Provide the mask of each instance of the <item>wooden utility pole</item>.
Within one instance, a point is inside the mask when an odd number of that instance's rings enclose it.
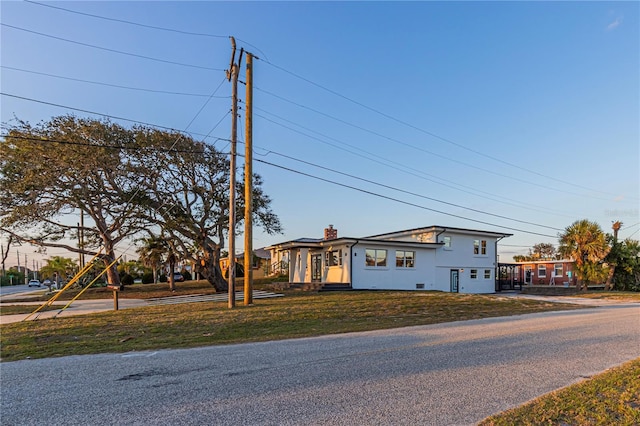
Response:
[[[234,37],[230,37],[232,48],[232,54],[230,64],[230,68],[227,72],[227,78],[232,84],[232,110],[231,139],[230,172],[229,216],[229,230],[228,257],[229,261],[228,272],[228,308],[235,308],[235,204],[236,167],[237,127],[237,90],[238,72],[239,66],[234,61],[235,59],[236,45]]]
[[[252,217],[252,194],[253,190],[252,181],[252,116],[253,74],[252,70],[253,62],[253,55],[247,51],[246,68],[246,96],[245,105],[246,109],[245,114],[245,168],[244,174],[245,184],[245,212],[244,216],[245,224],[244,253],[244,305],[252,305],[253,270]]]

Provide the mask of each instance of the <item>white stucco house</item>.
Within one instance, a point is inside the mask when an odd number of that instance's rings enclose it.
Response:
[[[271,260],[279,264],[288,264],[289,282],[294,283],[323,283],[327,285],[347,285],[354,289],[415,290],[434,290],[465,293],[493,293],[496,289],[495,274],[497,266],[497,242],[513,234],[440,226],[431,226],[359,238],[337,237],[337,231],[330,225],[325,231],[325,239],[303,238],[266,247],[271,253]]]

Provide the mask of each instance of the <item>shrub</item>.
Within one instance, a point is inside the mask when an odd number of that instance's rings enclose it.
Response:
[[[121,285],[132,285],[134,282],[134,278],[130,275],[125,273],[125,274],[122,275],[121,280]]]
[[[181,271],[181,273],[182,277],[183,276],[185,281],[189,281],[193,279],[192,276],[189,271],[185,270]]]
[[[145,284],[153,283],[153,278],[154,280],[153,273],[151,272],[145,272],[142,276],[142,283]]]

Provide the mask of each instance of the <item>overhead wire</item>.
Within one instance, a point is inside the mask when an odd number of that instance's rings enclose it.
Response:
[[[211,95],[200,93],[191,93],[172,91],[160,90],[145,88],[121,85],[103,82],[89,80],[58,75],[36,71],[23,69],[4,65],[0,65],[0,68],[27,73],[72,81],[117,88],[138,91],[163,94],[174,95],[197,97],[208,97]],[[223,99],[231,98],[230,96],[215,96],[212,98]]]
[[[66,42],[87,47],[119,54],[158,62],[186,67],[215,71],[226,71],[223,69],[210,67],[168,60],[132,53],[110,48],[95,45],[74,40],[72,40],[44,33],[4,23],[0,23],[1,26],[37,35],[44,37]]]
[[[313,175],[309,173],[301,171],[266,161],[254,158],[255,161],[310,178],[353,190],[380,198],[396,202],[402,204],[437,213],[482,224],[529,234],[552,238],[556,238],[556,236],[534,232],[484,221],[442,211],[384,195],[350,185],[345,184],[321,177]]]
[[[255,89],[272,96],[336,121],[343,124],[357,129],[387,140],[427,154],[471,168],[485,172],[493,175],[538,187],[557,192],[584,197],[608,201],[608,199],[580,194],[556,188],[522,179],[515,176],[501,173],[494,170],[488,169],[446,156],[400,140],[363,127],[346,120],[331,115],[301,104],[257,87]]]
[[[441,200],[385,184],[344,172],[310,162],[295,158],[291,156],[273,151],[269,151],[269,152],[282,157],[324,170],[364,182],[410,195],[443,204],[467,210],[478,213],[529,225],[560,231],[561,229],[545,225],[537,224],[532,222],[516,219],[506,216],[492,213],[469,207]]]
[[[229,35],[223,35],[208,33],[188,31],[178,29],[145,24],[129,20],[108,17],[100,15],[88,13],[52,5],[50,4],[38,2],[30,0],[23,0],[27,3],[59,10],[66,12],[104,20],[121,23],[144,28],[193,36],[215,38],[229,38]],[[258,48],[254,45],[236,37],[236,40],[244,44],[253,48],[266,58],[266,55]]]
[[[473,188],[427,173],[422,170],[415,169],[368,151],[332,137],[328,136],[305,127],[258,107],[253,108],[264,112],[286,122],[293,124],[303,129],[314,133],[326,138],[336,141],[339,145],[331,143],[317,137],[305,133],[291,127],[270,119],[258,113],[254,113],[255,116],[319,142],[379,164],[443,186],[476,196],[480,196],[473,191],[484,194],[482,197],[505,204],[537,211],[544,213],[556,212],[556,215],[567,217],[573,217],[561,212],[559,213],[553,209],[542,210],[538,208],[540,206],[522,202],[518,203],[497,199],[491,193]],[[355,151],[345,148],[345,146],[356,149]],[[462,189],[459,187],[470,189],[471,191]]]
[[[459,143],[426,130],[386,113],[362,103],[300,75],[285,68],[277,65],[263,58],[263,62],[279,70],[329,93],[386,118],[417,131],[467,151],[514,168],[519,171],[525,171],[534,175],[578,188],[607,195],[617,196],[618,194],[598,190],[557,178],[523,167],[493,156],[481,151],[470,148],[463,144]]]
[[[553,237],[549,235],[479,220],[431,208],[395,198],[378,193],[324,178],[274,163],[254,158],[255,161],[295,173],[364,193],[392,201],[445,215],[463,219],[478,223],[494,226],[540,236]],[[520,223],[560,231],[560,229],[548,226],[495,214],[429,197],[384,184],[302,160],[296,159],[285,154],[278,153],[272,151],[272,153],[309,165],[325,170],[372,184],[421,198],[487,215]],[[66,143],[75,145],[96,146],[90,144],[78,142],[73,142],[51,139],[33,138],[21,136],[3,135],[20,139],[34,140],[40,142]],[[119,145],[105,145],[104,148],[115,149],[136,149],[136,147],[123,146]],[[165,151],[174,152],[186,152],[181,150],[174,150],[175,143],[168,149],[162,149]],[[205,152],[191,149],[188,153],[199,154]],[[241,153],[236,156],[245,157]]]
[[[169,131],[180,132],[176,128],[169,127],[146,122],[113,115],[93,111],[64,105],[30,98],[7,93],[5,92],[0,92],[0,96],[6,96],[31,102],[33,102],[56,107],[95,115],[102,116],[113,119],[140,124],[160,129],[171,130]],[[193,132],[184,132],[191,135],[206,136],[205,134]],[[224,138],[215,138],[219,140]]]
[[[276,64],[268,60],[262,51],[255,46],[245,41],[238,39],[240,41],[258,50],[264,57],[262,61],[271,66],[294,77],[354,104],[400,124],[457,147],[500,163],[508,165],[520,171],[525,171],[529,173],[578,188],[607,195],[618,195],[607,192],[596,190],[577,184],[550,176],[512,163],[477,150],[414,125],[349,97]],[[229,36],[208,33],[196,32],[145,24],[128,20],[108,17],[79,11],[29,0],[25,0],[25,2],[35,5],[51,8],[80,15],[151,29],[165,31],[194,36],[221,38],[228,38]],[[557,190],[549,187],[544,187],[548,189]],[[502,176],[509,178],[509,175]]]

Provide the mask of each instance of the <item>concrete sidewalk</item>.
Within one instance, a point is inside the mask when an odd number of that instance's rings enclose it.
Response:
[[[206,302],[219,302],[228,300],[228,293],[207,295],[197,294],[148,299],[131,299],[119,298],[119,309],[125,309],[172,304]],[[110,299],[76,300],[66,309],[59,314],[60,309],[49,311],[45,311],[34,315],[29,320],[38,320],[47,319],[55,317],[64,317],[110,311],[114,311],[114,302],[112,298]],[[33,306],[33,311],[44,302],[12,302],[10,296],[24,298],[24,293],[0,298],[0,311],[3,305],[24,305]],[[5,324],[23,321],[30,314],[19,314],[15,315],[0,315],[0,325]],[[274,293],[263,291],[253,290],[253,299],[260,299],[285,296],[282,294]],[[240,301],[244,300],[244,292],[236,292],[236,301]],[[63,300],[54,302],[54,305],[66,305],[68,301]]]

